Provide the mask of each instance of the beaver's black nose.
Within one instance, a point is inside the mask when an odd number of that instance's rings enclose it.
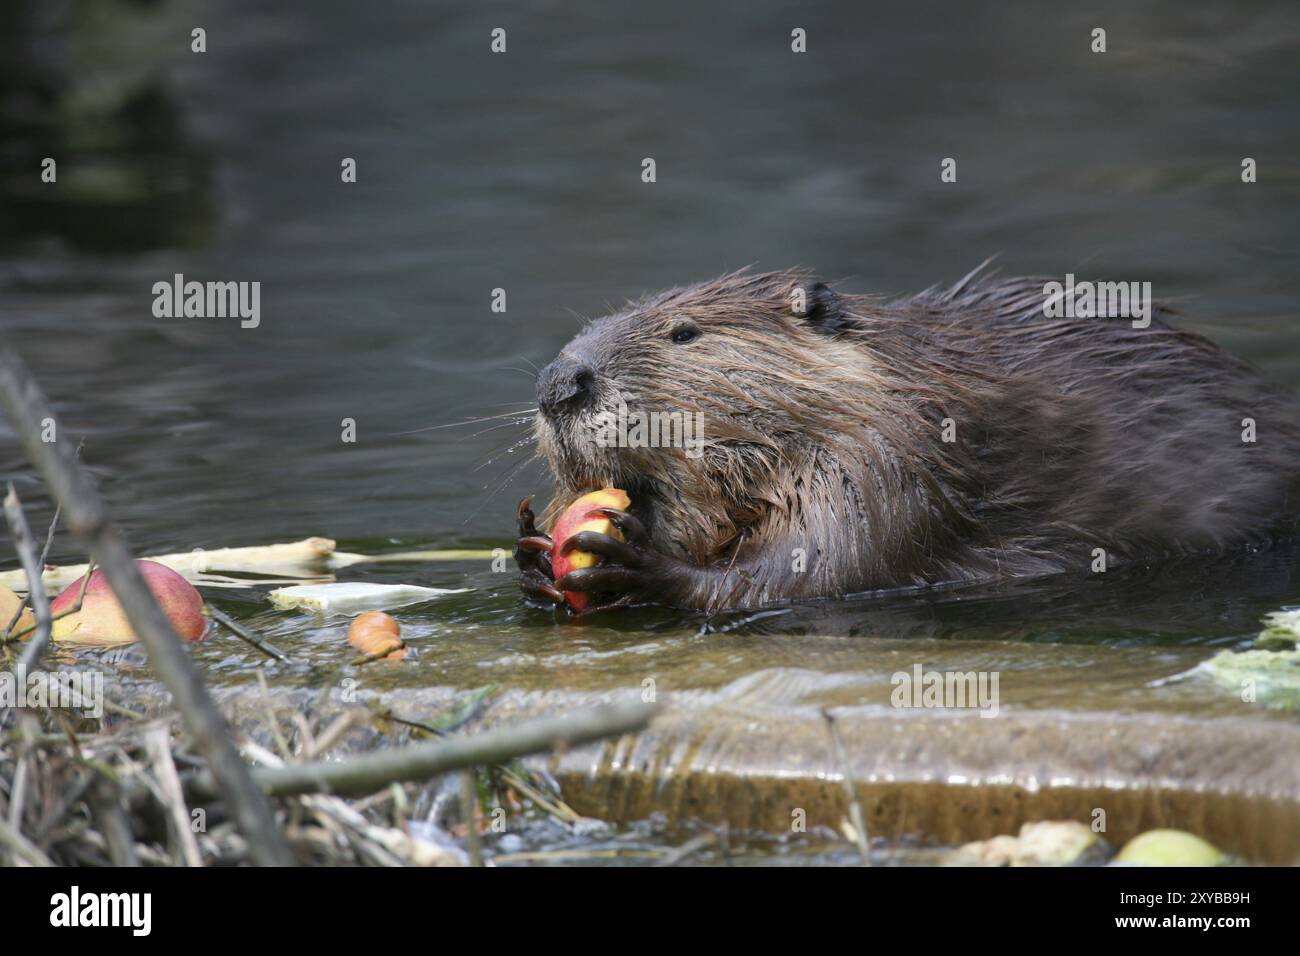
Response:
[[[592,387],[595,381],[595,373],[591,367],[581,361],[562,355],[544,368],[538,378],[537,394],[540,407],[545,414],[552,416],[564,409],[579,409],[590,399]]]

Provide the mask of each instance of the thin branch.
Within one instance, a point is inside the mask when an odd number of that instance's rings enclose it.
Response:
[[[120,788],[116,782],[103,774],[95,773],[95,781],[88,794],[88,804],[104,838],[113,866],[139,866],[139,861],[135,848],[131,823],[121,803]]]
[[[827,724],[832,743],[835,760],[842,778],[842,782],[849,806],[849,819],[853,828],[857,846],[864,866],[871,866],[867,831],[864,816],[851,775],[846,753],[836,720],[828,708],[823,708],[821,712]]]
[[[42,578],[56,534],[59,520],[62,510],[61,504],[57,504],[47,531],[46,539],[39,560]],[[29,584],[27,593],[23,596],[6,627],[0,632],[0,636],[5,640],[0,640],[0,644],[7,643],[10,634],[20,618],[24,610],[33,597]],[[84,438],[79,442],[75,455],[79,458],[84,442]]]
[[[173,838],[185,865],[191,867],[202,866],[201,854],[191,826],[188,808],[185,803],[181,785],[172,756],[170,730],[164,722],[149,728],[145,735],[146,751],[151,759]]]
[[[30,528],[20,501],[11,481],[4,502],[4,510],[7,521],[14,536],[14,545],[22,565],[30,580],[29,596],[36,621],[35,635],[20,658],[17,667],[24,675],[34,669],[50,640],[51,619],[49,601],[44,589],[41,573],[41,566],[38,561]]]
[[[290,658],[268,643],[253,631],[209,603],[207,607],[208,613],[216,620],[237,636],[258,650],[277,661],[284,663],[291,663]]]
[[[369,794],[392,783],[425,780],[440,774],[475,766],[502,764],[519,757],[642,730],[655,712],[655,705],[635,701],[586,708],[562,717],[546,718],[468,736],[365,754],[343,760],[321,761],[253,771],[253,779],[269,797],[321,792],[346,796]],[[202,801],[218,795],[210,772],[205,771],[191,779],[188,790],[192,799]]]
[[[84,542],[97,561],[162,682],[169,688],[187,729],[206,760],[215,785],[247,841],[254,861],[266,865],[292,865],[293,859],[268,803],[251,778],[249,771],[236,750],[222,716],[216,708],[185,647],[147,587],[127,545],[111,521],[105,503],[85,470],[59,442],[41,441],[42,424],[55,418],[29,371],[9,346],[0,344],[0,401],[29,457],[43,477],[53,499],[63,506],[69,528]],[[34,590],[41,576],[37,568],[30,584]]]
[[[0,818],[0,847],[7,847],[15,857],[22,860],[29,865],[44,867],[54,866],[51,860],[38,848],[32,844],[20,833],[10,828],[7,822]]]
[[[95,561],[92,557],[87,566],[87,571],[82,577],[77,599],[72,605],[51,616],[51,624],[62,619],[77,613],[82,609],[87,588],[90,582],[95,566]],[[24,638],[35,630],[38,625],[34,624],[0,638],[0,647],[15,642]]]

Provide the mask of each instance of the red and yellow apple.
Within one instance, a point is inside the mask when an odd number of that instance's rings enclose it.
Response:
[[[348,633],[348,638],[351,645],[368,657],[375,657],[382,654],[384,660],[400,660],[406,657],[409,650],[402,642],[400,635],[400,627],[394,618],[382,611],[372,611],[361,614],[352,621]],[[387,648],[393,648],[389,653],[384,653]]]
[[[80,610],[52,622],[52,637],[58,642],[91,644],[120,644],[138,640],[121,606],[101,571],[97,569],[91,575]],[[146,560],[136,560],[136,564],[148,587],[182,639],[195,642],[203,637],[207,624],[201,595],[183,576],[162,564]],[[53,616],[75,607],[84,579],[84,575],[63,590],[50,604]]]
[[[581,496],[566,508],[556,521],[552,531],[552,568],[556,581],[572,570],[594,567],[601,562],[600,555],[576,550],[566,555],[561,554],[562,545],[572,536],[582,531],[594,531],[623,541],[623,536],[608,518],[592,511],[601,508],[627,510],[631,500],[625,491],[615,488],[605,488]],[[564,591],[566,602],[575,611],[582,611],[588,605],[588,596],[582,592]]]

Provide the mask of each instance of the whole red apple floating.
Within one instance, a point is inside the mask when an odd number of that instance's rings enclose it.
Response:
[[[566,555],[560,555],[561,547],[567,539],[582,531],[593,531],[611,536],[621,541],[624,537],[606,516],[591,513],[596,509],[603,508],[626,510],[630,505],[630,499],[625,491],[615,488],[606,488],[583,495],[569,505],[556,521],[552,531],[552,570],[557,580],[573,569],[594,567],[602,558],[589,552],[573,551]],[[566,602],[575,611],[584,610],[588,603],[588,596],[582,592],[564,591]]]
[[[121,606],[101,571],[97,569],[91,574],[80,611],[52,622],[52,637],[59,642],[93,644],[111,644],[126,643],[138,640]],[[196,641],[202,638],[207,625],[201,594],[182,576],[164,565],[152,561],[136,560],[136,564],[150,590],[180,636],[186,641]],[[74,607],[82,588],[83,575],[63,590],[50,604],[52,615]]]

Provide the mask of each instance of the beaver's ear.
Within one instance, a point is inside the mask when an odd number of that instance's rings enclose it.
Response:
[[[810,280],[798,283],[792,287],[789,298],[791,313],[796,317],[804,320],[817,331],[832,334],[847,328],[856,328],[857,324],[845,311],[841,298],[823,282]]]

